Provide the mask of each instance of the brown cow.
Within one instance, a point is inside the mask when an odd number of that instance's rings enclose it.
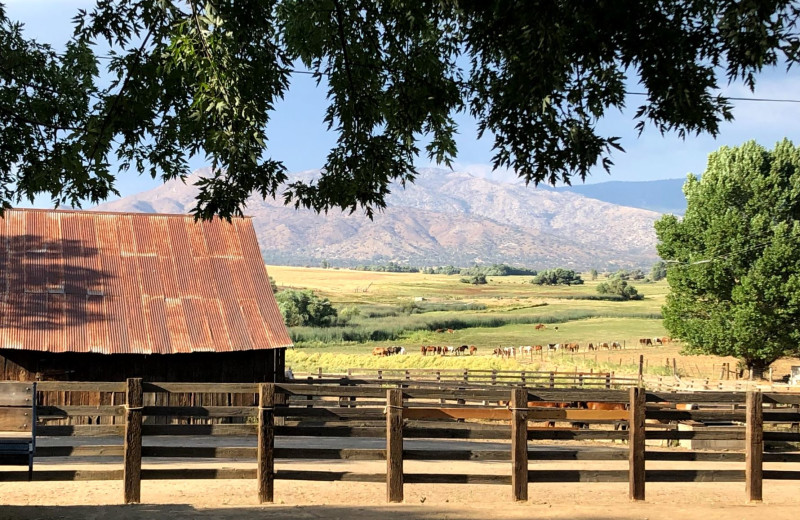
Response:
[[[540,323],[535,326],[536,331],[537,330],[542,330],[546,328],[547,327],[543,324]]]
[[[469,348],[469,353],[470,355],[474,355],[477,353],[478,349],[476,346],[472,345]]]
[[[372,355],[375,356],[387,356],[388,352],[386,348],[382,347],[375,347],[374,349],[373,347]]]
[[[671,337],[662,337],[661,340],[662,344],[672,343],[672,341],[673,341]]]

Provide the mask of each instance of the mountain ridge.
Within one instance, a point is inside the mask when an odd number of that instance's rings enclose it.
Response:
[[[653,222],[661,215],[657,212],[614,204],[562,189],[538,189],[511,182],[503,182],[465,172],[454,172],[432,169],[421,169],[416,181],[405,188],[394,186],[386,199],[387,207],[371,220],[362,214],[333,211],[319,215],[308,209],[294,209],[274,200],[249,199],[244,213],[251,215],[266,263],[316,265],[325,259],[329,264],[344,267],[393,261],[414,266],[504,263],[539,269],[554,267],[611,269],[647,267],[657,260]],[[196,176],[208,174],[209,170],[198,170],[184,183],[176,179],[152,190],[100,205],[97,209],[112,211],[188,213],[194,205],[197,190],[190,181]],[[308,180],[318,173],[312,170],[291,176]]]

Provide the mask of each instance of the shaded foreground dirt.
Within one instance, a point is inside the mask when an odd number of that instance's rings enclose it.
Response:
[[[753,519],[765,520],[796,519],[800,513],[800,496],[796,482],[766,481],[763,504],[744,505],[744,483],[694,483],[648,484],[646,503],[632,503],[627,500],[627,483],[530,484],[530,501],[523,503],[511,503],[509,485],[406,485],[405,504],[389,505],[385,504],[385,486],[381,484],[346,482],[276,482],[275,505],[258,506],[255,494],[255,482],[251,480],[203,481],[143,481],[142,490],[143,504],[122,506],[122,483],[118,481],[94,482],[26,482],[0,483],[0,520],[97,520],[104,519],[137,520],[164,519],[168,520],[211,519],[235,520],[344,518],[348,520],[387,519],[459,519],[470,520],[534,518],[603,520],[619,519],[720,520]],[[460,463],[448,463],[445,471],[458,471]]]

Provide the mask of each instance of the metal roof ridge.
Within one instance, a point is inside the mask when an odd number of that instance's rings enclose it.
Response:
[[[135,216],[144,216],[155,217],[159,216],[191,218],[195,219],[194,215],[177,213],[155,213],[141,212],[119,211],[82,209],[30,208],[6,208],[5,211],[35,212],[56,213],[70,213],[96,215],[113,215],[118,216],[122,215]],[[233,220],[250,220],[255,217],[248,215],[236,216],[229,217]],[[224,220],[222,217],[214,217]]]

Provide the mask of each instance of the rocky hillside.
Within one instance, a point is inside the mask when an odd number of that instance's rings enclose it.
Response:
[[[474,263],[510,263],[539,269],[560,266],[578,269],[648,267],[657,260],[653,222],[660,216],[656,212],[617,205],[585,197],[572,192],[537,189],[518,182],[503,182],[461,172],[427,169],[421,171],[416,183],[404,189],[397,186],[387,200],[387,209],[371,221],[362,215],[337,212],[319,215],[309,210],[296,210],[273,200],[264,201],[252,198],[245,212],[252,217],[266,262],[295,265],[317,265],[321,260],[340,266],[393,261],[415,265],[470,265]],[[101,205],[98,209],[116,211],[186,213],[193,207],[195,190],[190,180],[185,184],[176,180],[149,191]],[[311,177],[317,172],[303,172],[296,177]],[[193,175],[203,175],[202,169]]]

